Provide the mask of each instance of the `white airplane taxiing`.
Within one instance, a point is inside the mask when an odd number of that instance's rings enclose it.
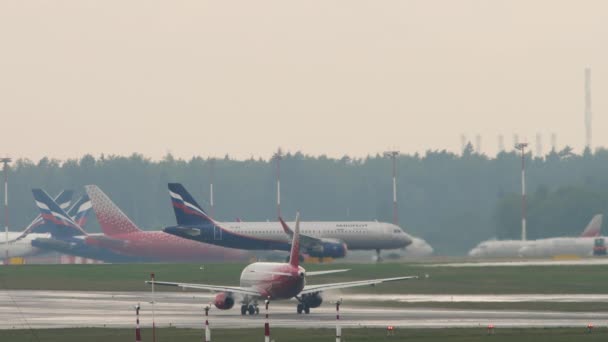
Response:
[[[346,269],[342,269],[312,272],[308,272],[299,264],[300,246],[300,228],[299,215],[297,215],[293,232],[281,218],[280,221],[286,232],[292,232],[290,258],[288,263],[280,263],[258,262],[250,264],[243,269],[240,279],[240,286],[228,286],[157,281],[149,281],[145,282],[151,284],[203,290],[217,292],[214,303],[218,309],[226,310],[232,308],[237,301],[241,303],[241,315],[260,313],[257,307],[258,301],[273,300],[283,300],[296,298],[298,302],[296,310],[298,314],[304,313],[309,314],[311,308],[319,307],[323,301],[321,294],[323,291],[379,284],[387,282],[419,278],[415,276],[407,276],[379,279],[363,280],[347,282],[312,285],[306,285],[306,277],[349,271]]]

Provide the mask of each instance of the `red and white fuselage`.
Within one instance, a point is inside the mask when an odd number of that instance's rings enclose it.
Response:
[[[242,272],[240,279],[240,286],[255,288],[260,294],[260,298],[268,298],[272,300],[283,299],[289,299],[298,295],[305,288],[305,269],[300,266],[295,266],[285,263],[272,263],[259,262],[248,265]]]

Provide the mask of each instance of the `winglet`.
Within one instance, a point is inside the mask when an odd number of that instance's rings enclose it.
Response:
[[[300,217],[299,212],[296,215],[295,229],[293,233],[292,243],[289,262],[291,266],[297,267],[299,266],[300,242],[299,234],[300,230]],[[284,228],[284,230],[286,226],[288,228],[284,221],[280,217],[280,220]]]
[[[291,229],[282,218],[283,217],[279,217],[279,220],[284,231],[291,239],[293,236],[293,230],[291,230]]]

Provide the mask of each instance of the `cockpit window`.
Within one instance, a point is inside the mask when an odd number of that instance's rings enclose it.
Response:
[[[394,233],[401,233],[404,232],[400,229],[394,229]]]

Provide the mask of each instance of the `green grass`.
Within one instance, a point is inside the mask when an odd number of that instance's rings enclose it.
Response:
[[[595,329],[592,333],[587,333],[584,328],[518,329],[503,329],[497,328],[494,335],[488,336],[486,330],[482,328],[474,329],[456,328],[452,329],[397,329],[394,336],[387,336],[385,329],[343,329],[343,342],[388,341],[423,341],[430,342],[439,341],[443,342],[488,341],[496,342],[517,340],[518,342],[537,341],[550,341],[554,342],[569,341],[605,341],[608,337],[608,331],[604,328]],[[130,341],[134,341],[134,331],[130,329],[86,329],[65,329],[37,330],[33,332],[22,330],[0,331],[0,341],[23,342],[39,341],[44,342],[59,342]],[[335,331],[331,329],[272,329],[270,338],[278,342],[287,341],[291,342],[328,341],[335,341]],[[263,341],[263,329],[212,330],[212,341],[216,342],[255,341]],[[169,341],[174,342],[201,341],[202,331],[191,329],[177,329],[166,328],[157,330],[157,342]],[[143,341],[151,341],[151,330],[144,330],[142,334]]]
[[[386,263],[382,264],[349,264],[305,265],[308,271],[341,268],[351,268],[350,272],[307,278],[310,284],[399,276],[397,275],[430,275],[430,279],[388,283],[373,287],[358,288],[348,291],[371,293],[432,294],[491,294],[544,293],[548,294],[569,293],[591,294],[596,293],[608,293],[608,266],[595,265],[591,266],[533,266],[511,267],[473,267],[467,268],[445,267],[428,267],[418,264]],[[144,291],[148,289],[144,282],[151,272],[155,272],[157,280],[188,282],[201,282],[213,284],[238,285],[240,274],[245,264],[206,264],[203,271],[200,264],[118,264],[116,265],[25,265],[0,267],[0,288],[9,289],[124,291]]]

